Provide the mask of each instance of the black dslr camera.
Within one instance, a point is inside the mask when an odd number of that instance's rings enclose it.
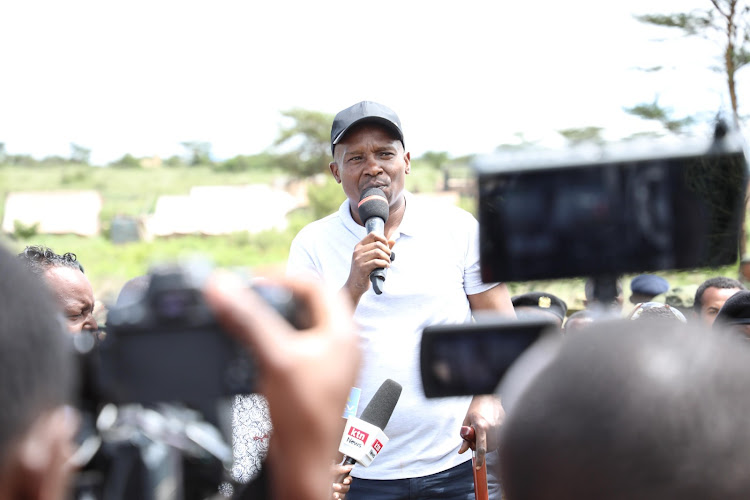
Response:
[[[86,485],[78,488],[81,498],[116,500],[123,498],[158,498],[157,490],[171,484],[176,499],[200,499],[216,494],[221,481],[231,481],[227,471],[233,459],[231,445],[231,404],[234,395],[255,393],[256,367],[250,352],[222,329],[203,298],[203,286],[212,268],[202,263],[187,265],[168,265],[152,268],[146,280],[148,286],[132,301],[109,308],[105,334],[102,338],[82,334],[75,339],[81,359],[82,384],[81,404],[88,427],[84,432],[88,441],[95,440],[99,447],[79,476]],[[302,327],[300,309],[289,289],[257,281],[250,287],[296,328]],[[146,457],[160,454],[163,459],[155,460]]]
[[[215,403],[219,398],[240,394],[249,394],[255,391],[255,365],[245,347],[241,346],[221,328],[203,298],[203,285],[211,268],[201,264],[188,265],[169,265],[153,268],[149,274],[148,286],[140,299],[128,304],[113,307],[108,311],[105,336],[93,353],[94,392],[91,396],[100,403],[105,402],[120,404],[138,403],[146,405],[173,401],[183,403],[202,412],[208,416],[212,414]],[[260,283],[251,287],[293,325],[298,325],[298,309],[289,290]]]
[[[561,152],[507,153],[476,158],[474,165],[478,182],[481,273],[484,282],[527,281],[590,276],[595,286],[594,295],[602,303],[611,303],[616,296],[615,281],[618,275],[637,272],[722,266],[737,262],[740,231],[744,218],[748,170],[744,139],[739,132],[719,119],[712,138],[685,140],[652,140]],[[540,336],[546,326],[499,319],[483,323],[424,329],[420,364],[425,392],[434,397],[492,392],[509,366]],[[486,381],[486,373],[494,374],[494,380]]]

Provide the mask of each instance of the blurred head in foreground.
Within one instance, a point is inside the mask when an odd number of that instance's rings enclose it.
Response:
[[[84,274],[83,268],[74,253],[56,254],[52,249],[41,246],[28,246],[18,256],[27,268],[34,274],[41,277],[49,288],[63,312],[67,320],[68,328],[71,333],[78,333],[84,330],[94,331],[98,329],[98,325],[94,316],[94,294],[91,284]]]
[[[48,290],[19,264],[18,260],[4,249],[0,248],[0,365],[0,498],[48,499],[64,497],[71,470],[67,460],[72,450],[72,437],[76,427],[76,419],[70,409],[64,405],[70,400],[74,367],[70,340],[57,307]]]
[[[553,499],[557,500],[658,499],[750,499],[750,409],[750,347],[737,336],[724,331],[708,332],[678,321],[615,321],[598,322],[562,341],[555,357],[531,382],[508,413],[501,432],[501,474],[507,498],[514,500]]]
[[[595,314],[591,311],[587,309],[583,309],[570,315],[565,322],[563,332],[565,333],[576,332],[587,327],[595,321]]]

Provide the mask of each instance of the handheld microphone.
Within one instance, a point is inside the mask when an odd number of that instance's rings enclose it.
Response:
[[[383,431],[391,417],[402,391],[402,385],[390,379],[386,379],[381,385],[362,413],[360,418],[349,417],[338,451],[344,454],[343,464],[352,465],[359,463],[367,468],[388,441]],[[350,474],[346,473],[336,479],[336,482],[341,483]]]
[[[384,192],[378,188],[368,188],[362,193],[361,198],[358,204],[358,213],[367,230],[368,234],[374,232],[384,236],[384,227],[389,215],[389,204]],[[381,294],[386,272],[384,268],[376,268],[370,274],[370,280],[376,294]]]

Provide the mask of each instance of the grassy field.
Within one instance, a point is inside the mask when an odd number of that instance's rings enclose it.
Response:
[[[292,239],[303,226],[321,215],[333,212],[345,198],[339,186],[331,180],[317,189],[318,201],[315,210],[301,209],[290,215],[288,228],[284,231],[268,231],[258,234],[240,233],[211,237],[198,235],[178,236],[124,244],[113,244],[106,235],[110,222],[115,215],[139,216],[152,212],[158,197],[167,194],[187,194],[194,185],[237,185],[263,183],[283,184],[287,180],[283,172],[273,170],[236,173],[218,172],[208,167],[163,168],[150,170],[138,169],[98,168],[79,165],[24,167],[0,166],[0,221],[7,193],[17,191],[74,190],[96,189],[104,199],[101,217],[103,234],[96,237],[83,237],[72,235],[38,235],[26,238],[7,234],[0,235],[0,241],[13,251],[21,251],[26,245],[43,244],[59,252],[72,251],[83,264],[99,298],[105,302],[114,300],[121,287],[129,278],[146,273],[151,264],[199,256],[209,260],[217,266],[249,268],[254,274],[265,274],[283,269]],[[441,179],[440,173],[430,168],[421,168],[418,161],[408,179],[409,190],[433,192]]]
[[[283,270],[291,240],[300,228],[318,216],[314,210],[299,210],[290,216],[288,229],[284,231],[269,231],[255,235],[240,233],[223,236],[207,237],[196,235],[167,238],[117,245],[108,240],[106,232],[113,215],[138,216],[152,212],[158,196],[165,194],[187,194],[191,187],[199,185],[231,185],[284,182],[284,172],[272,170],[237,173],[217,172],[208,167],[162,168],[153,170],[135,169],[100,168],[77,165],[17,167],[0,166],[0,218],[7,193],[13,191],[66,190],[94,189],[100,192],[104,201],[101,217],[104,234],[93,238],[64,235],[39,235],[22,239],[13,235],[0,235],[0,241],[13,251],[19,251],[29,244],[44,244],[59,252],[72,251],[79,256],[99,298],[106,302],[113,301],[123,283],[132,277],[146,273],[150,264],[201,255],[220,267],[244,267],[259,275]],[[559,296],[574,310],[582,307],[584,279],[508,283],[512,294],[536,290],[549,292]],[[719,275],[735,277],[738,273],[736,265],[718,269],[699,269],[687,272],[660,272],[672,285],[697,284],[709,277]],[[440,187],[442,180],[439,172],[415,161],[407,183],[409,189],[416,192],[432,192]],[[330,182],[321,188],[319,212],[331,213],[344,198],[339,186]],[[460,205],[473,211],[473,199],[464,199]],[[627,289],[631,276],[623,276],[623,281]]]

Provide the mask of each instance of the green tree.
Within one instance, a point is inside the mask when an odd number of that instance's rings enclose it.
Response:
[[[721,65],[718,70],[724,74],[730,99],[733,120],[738,123],[740,118],[736,84],[736,76],[738,71],[750,62],[750,26],[747,21],[750,10],[747,0],[710,0],[710,6],[703,9],[696,9],[688,13],[660,14],[651,14],[636,16],[639,21],[651,25],[678,30],[687,36],[698,36],[710,40],[719,40],[722,48],[720,57]],[[748,199],[746,197],[741,228],[739,249],[742,256],[746,252],[745,217],[747,211]],[[645,107],[643,111],[659,111],[655,108],[650,110]]]
[[[630,107],[622,108],[629,114],[647,120],[652,120],[657,122],[663,126],[667,131],[674,133],[680,133],[688,126],[694,123],[695,119],[691,116],[687,116],[680,118],[675,118],[673,108],[664,107],[659,104],[657,96],[652,103],[643,103]]]
[[[666,28],[676,29],[688,36],[698,36],[708,39],[714,39],[718,36],[722,49],[721,59],[722,63],[720,70],[725,76],[734,119],[739,121],[739,108],[736,85],[736,72],[750,62],[750,27],[746,20],[750,10],[746,0],[709,0],[711,5],[704,9],[698,9],[685,13],[663,14],[648,14],[635,17],[643,23]]]
[[[441,170],[450,159],[449,153],[442,151],[444,152],[427,151],[419,158],[423,161],[437,170]]]
[[[588,127],[576,128],[570,128],[558,130],[558,133],[564,137],[572,147],[585,143],[603,144],[605,142],[602,135],[603,127],[589,126]]]
[[[529,140],[524,133],[520,132],[516,132],[514,135],[517,140],[511,143],[505,143],[501,144],[496,147],[496,151],[501,152],[517,151],[531,148],[535,146],[539,142],[537,141]]]
[[[287,171],[293,176],[300,178],[306,178],[327,171],[327,165],[331,162],[330,139],[330,132],[333,116],[322,112],[296,108],[282,112],[282,115],[291,121],[290,125],[282,128],[273,146],[284,151],[278,155],[279,166]]]
[[[176,168],[185,166],[185,162],[184,162],[183,158],[177,155],[173,155],[165,160],[164,163],[165,166],[170,167]]]
[[[73,160],[59,155],[50,155],[45,157],[36,163],[43,165],[65,165],[73,162]]]
[[[122,168],[139,168],[141,167],[139,159],[128,153],[122,157],[114,162],[110,163],[111,166]]]
[[[346,197],[340,185],[334,180],[332,176],[327,176],[322,184],[309,184],[307,193],[309,201],[309,205],[314,219],[319,219],[337,211],[339,207]]]
[[[91,149],[82,146],[74,143],[70,143],[70,162],[80,164],[89,165]]]
[[[277,157],[268,153],[262,153],[254,155],[238,155],[215,165],[214,169],[218,171],[237,172],[269,170],[268,169],[277,167]]]
[[[210,142],[200,141],[185,141],[180,143],[186,150],[189,165],[193,166],[202,165],[212,165],[211,154],[212,146]]]
[[[7,155],[5,143],[1,142],[0,143],[0,164],[4,164],[5,163],[7,159]]]
[[[22,155],[6,155],[6,163],[9,165],[14,165],[28,167],[36,166],[40,163],[30,155]]]

